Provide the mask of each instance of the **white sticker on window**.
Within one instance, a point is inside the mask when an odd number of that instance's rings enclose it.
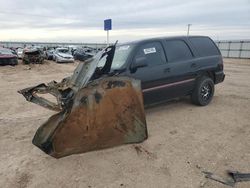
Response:
[[[130,46],[128,45],[126,46],[121,46],[117,49],[120,50],[128,50]]]
[[[143,50],[144,52],[144,54],[156,53],[156,48],[154,47],[152,48],[148,48]]]

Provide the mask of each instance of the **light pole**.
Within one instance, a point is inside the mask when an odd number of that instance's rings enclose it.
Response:
[[[187,32],[187,36],[189,36],[189,34],[190,28],[192,24],[188,24],[187,26],[188,26]]]

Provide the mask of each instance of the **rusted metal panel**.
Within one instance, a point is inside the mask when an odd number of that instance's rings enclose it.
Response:
[[[48,119],[37,131],[33,139],[33,144],[37,146],[46,153],[54,157],[58,158],[73,154],[85,152],[124,144],[141,142],[146,139],[148,135],[146,125],[140,81],[126,77],[119,77],[117,73],[110,74],[112,62],[115,50],[115,45],[108,47],[93,58],[83,63],[79,64],[71,77],[65,78],[59,83],[53,81],[47,84],[41,84],[34,87],[27,88],[19,91],[27,100],[46,108],[59,112]],[[50,94],[56,98],[56,102],[52,102],[40,96],[40,94]],[[104,67],[98,67],[98,63],[102,57],[106,59]]]
[[[52,117],[38,129],[33,139],[33,143],[49,155],[58,158],[73,154],[86,152],[88,151],[111,147],[123,144],[134,143],[141,142],[147,138],[147,130],[140,84],[140,81],[124,77],[107,77],[92,81],[85,87],[79,90],[72,99],[69,106],[62,111]]]

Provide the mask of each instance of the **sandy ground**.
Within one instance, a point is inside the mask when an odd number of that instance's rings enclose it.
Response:
[[[217,187],[228,187],[221,184],[205,178],[201,171],[210,171],[225,177],[226,170],[238,170],[244,172],[250,172],[250,69],[250,60],[239,60],[225,59],[225,67],[226,79],[224,83],[216,86],[215,96],[211,104],[205,107],[199,107],[192,105],[188,99],[177,100],[146,109],[149,136],[148,140],[138,145],[142,150],[138,152],[135,148],[136,145],[128,145],[66,157],[58,160],[46,155],[31,143],[34,134],[37,129],[53,112],[28,102],[19,94],[17,90],[44,82],[55,80],[59,81],[64,77],[71,74],[76,64],[57,64],[50,62],[43,65],[33,65],[30,70],[28,66],[20,65],[13,67],[8,66],[0,67],[0,181],[0,187],[6,188],[19,187],[104,187],[179,187],[204,187],[208,188]],[[237,183],[237,187],[250,187],[250,182]]]

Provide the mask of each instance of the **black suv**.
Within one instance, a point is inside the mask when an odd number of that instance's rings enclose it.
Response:
[[[138,79],[142,81],[142,89],[144,97],[144,103],[148,104],[188,95],[191,95],[191,99],[194,104],[203,106],[208,104],[212,99],[214,92],[214,85],[223,81],[225,77],[223,70],[223,60],[220,52],[216,45],[209,37],[203,36],[184,36],[182,37],[173,37],[149,39],[122,44],[116,45],[112,61],[111,70],[120,70],[119,75],[131,77]],[[102,59],[98,66],[101,67]]]

